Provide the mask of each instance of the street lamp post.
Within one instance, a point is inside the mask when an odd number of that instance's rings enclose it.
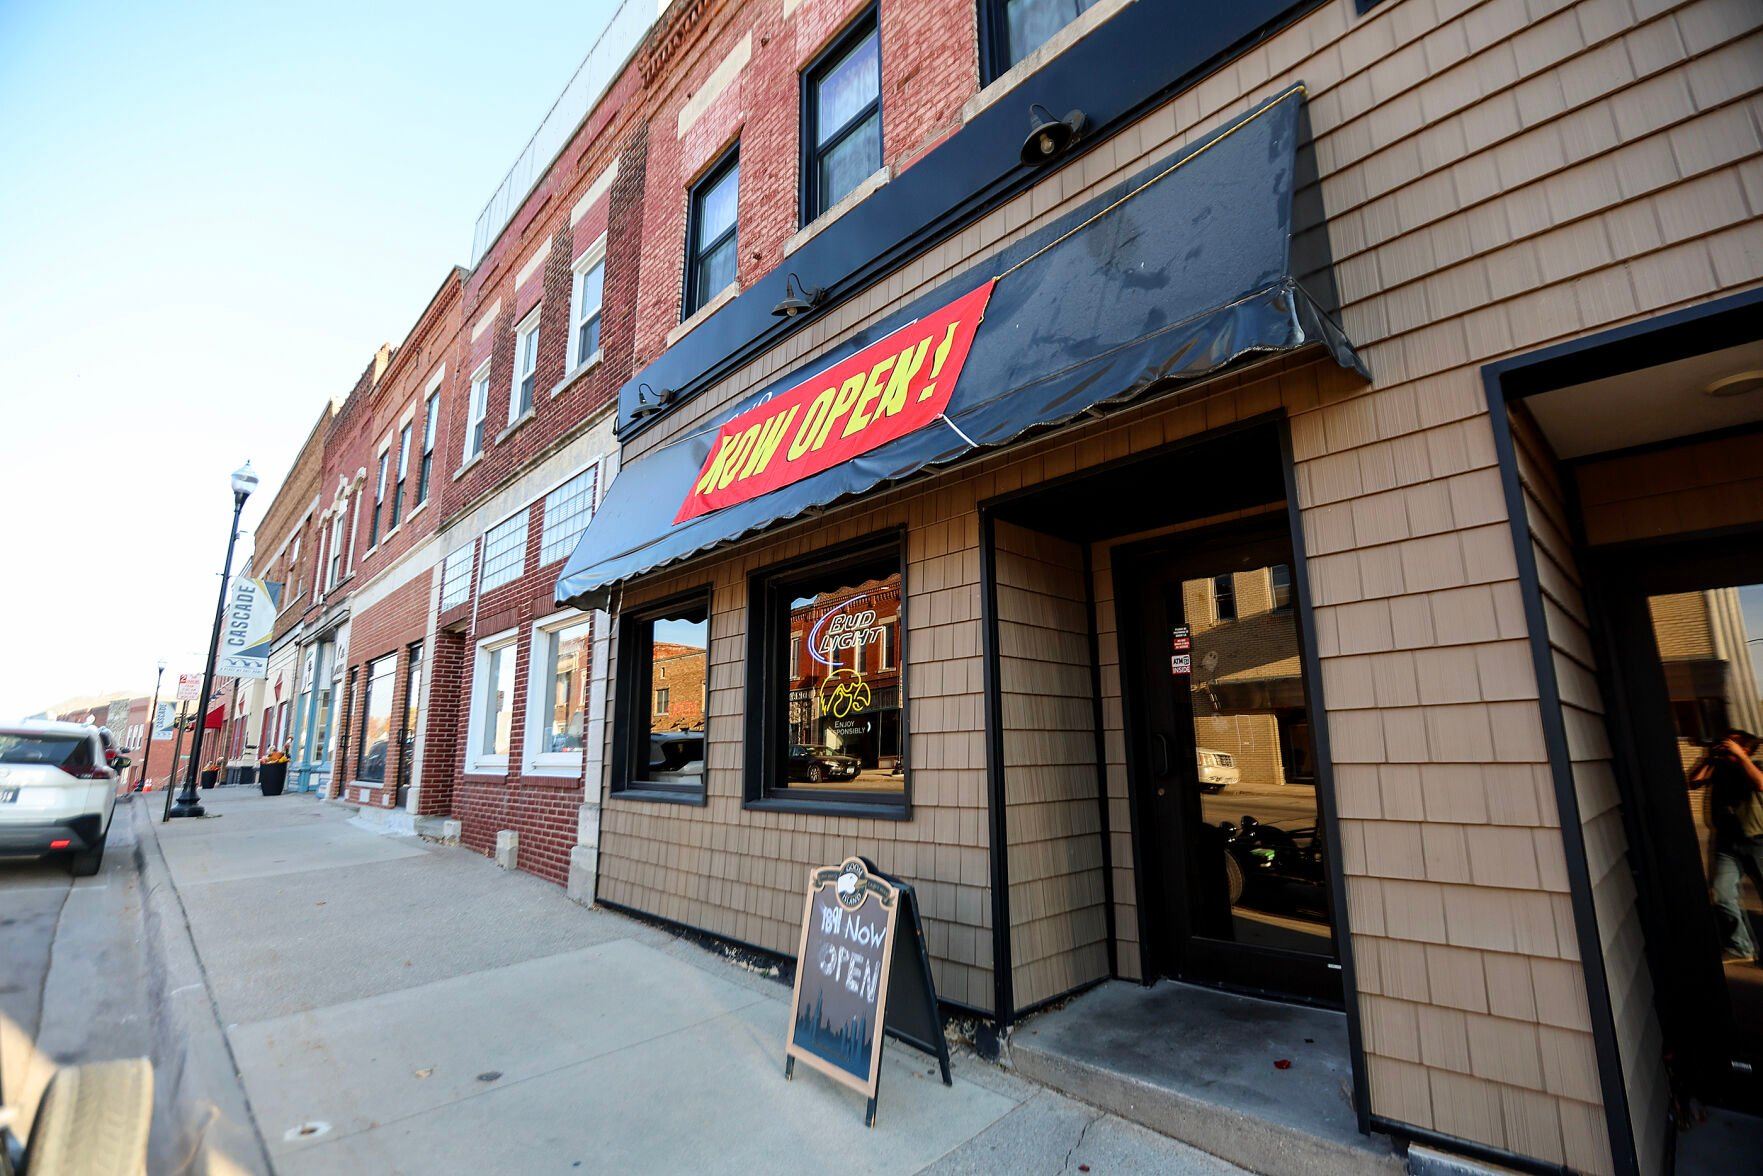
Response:
[[[230,476],[234,499],[234,509],[208,651],[196,715],[198,730],[194,745],[199,751],[191,757],[183,789],[169,811],[166,819],[177,817],[200,817],[206,812],[198,800],[197,786],[200,763],[201,730],[205,722],[211,696],[220,635],[224,614],[232,559],[239,530],[239,521],[244,503],[258,484],[258,478],[248,462]]]
[[[137,779],[144,781],[151,764],[151,746],[158,699],[162,683],[163,675],[167,663],[163,658],[156,662],[156,679],[141,748],[142,761],[137,773]]]

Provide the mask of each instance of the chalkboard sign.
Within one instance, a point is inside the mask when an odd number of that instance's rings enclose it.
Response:
[[[792,998],[785,1075],[792,1078],[796,1059],[867,1096],[866,1124],[873,1126],[884,1037],[891,1036],[938,1058],[944,1084],[951,1084],[947,1046],[936,1001],[915,893],[911,886],[881,873],[867,860],[852,856],[836,866],[811,869]]]

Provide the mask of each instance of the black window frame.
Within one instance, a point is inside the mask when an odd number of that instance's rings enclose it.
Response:
[[[1209,585],[1213,618],[1215,622],[1236,621],[1240,614],[1238,605],[1234,574],[1227,572],[1211,577]],[[1228,616],[1220,606],[1223,600],[1228,600],[1229,604]],[[1224,593],[1219,592],[1221,581],[1228,587]]]
[[[740,159],[740,143],[738,139],[710,165],[688,189],[684,282],[680,318],[683,323],[699,311],[718,291],[699,290],[699,263],[703,254],[732,238],[735,245],[737,281],[739,268],[740,181],[737,174],[735,196],[735,215],[729,230],[708,243],[698,240],[701,199],[732,171],[738,171]]]
[[[800,95],[799,226],[806,226],[826,213],[834,202],[822,203],[819,180],[819,164],[825,155],[844,141],[873,113],[877,121],[878,168],[885,164],[885,118],[881,79],[882,61],[878,6],[872,4],[857,15],[800,73]],[[877,88],[875,99],[845,123],[836,137],[823,146],[818,145],[818,106],[816,95],[819,84],[863,40],[872,35],[876,38]]]
[[[1008,0],[979,0],[978,34],[981,81],[982,89],[1002,76],[1019,63],[1009,60],[1008,21],[1006,11]],[[1103,0],[1090,0],[1089,8],[1100,4]]]
[[[707,584],[621,613],[618,617],[613,716],[614,730],[611,763],[611,795],[615,798],[703,806],[707,804],[708,750],[708,705],[705,714],[706,765],[695,786],[676,781],[653,781],[632,775],[633,765],[642,765],[645,771],[649,762],[647,748],[653,693],[651,648],[653,623],[695,606],[703,610],[706,626],[706,691],[709,679],[710,624],[712,620],[712,587]],[[644,713],[640,718],[636,710],[640,704]]]
[[[904,528],[876,533],[796,559],[759,569],[750,576],[748,597],[743,809],[905,821],[912,819],[912,769],[909,756],[910,736],[908,680],[909,644],[909,572]],[[818,791],[787,783],[780,790],[773,782],[785,773],[789,744],[783,714],[795,668],[788,665],[789,643],[775,638],[788,631],[790,595],[782,589],[809,576],[821,576],[844,568],[872,563],[890,555],[898,562],[900,594],[896,667],[899,673],[899,737],[902,756],[908,759],[898,795]]]

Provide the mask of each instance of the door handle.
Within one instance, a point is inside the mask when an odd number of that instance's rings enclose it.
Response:
[[[1159,776],[1168,777],[1172,772],[1172,760],[1170,743],[1166,735],[1158,733],[1153,736],[1153,744],[1157,754],[1157,760],[1156,771]]]

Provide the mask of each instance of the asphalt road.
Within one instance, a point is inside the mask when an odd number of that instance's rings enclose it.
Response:
[[[20,1111],[15,1133],[30,1123],[43,1090],[56,1067],[81,1062],[150,1055],[151,1029],[143,899],[135,836],[126,803],[118,804],[101,870],[93,878],[73,879],[64,861],[23,861],[0,858],[0,1101]]]

